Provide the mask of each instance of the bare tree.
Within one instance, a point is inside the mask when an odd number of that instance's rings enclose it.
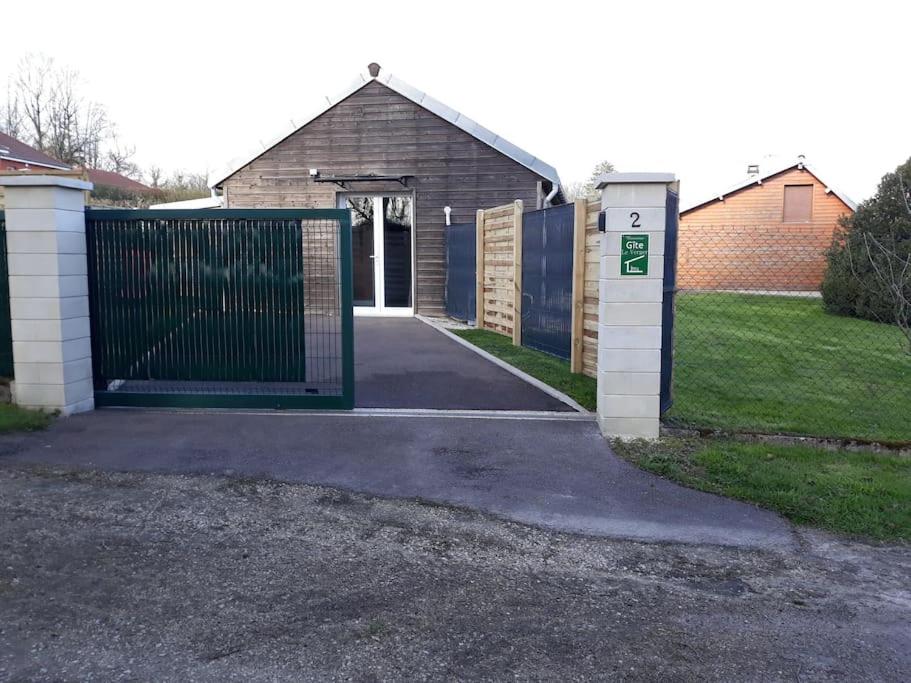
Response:
[[[113,136],[113,129],[103,107],[95,102],[87,101],[78,92],[79,76],[76,71],[68,69],[53,70],[50,75],[52,86],[48,106],[49,129],[43,149],[65,163],[83,166],[98,167],[103,158],[103,147]]]
[[[22,110],[19,101],[18,93],[14,88],[12,82],[8,79],[6,87],[6,100],[0,109],[0,131],[10,136],[19,139],[23,133],[23,119]]]
[[[133,159],[135,152],[135,147],[121,144],[115,135],[104,158],[103,165],[106,169],[134,179],[141,177],[142,173],[140,168]]]
[[[139,170],[132,160],[134,150],[123,146],[117,141],[115,130],[103,106],[86,98],[80,93],[81,79],[78,72],[72,69],[58,67],[46,56],[29,54],[20,60],[16,77],[7,87],[6,105],[2,108],[4,130],[67,164],[94,168],[103,167],[135,176]]]
[[[574,182],[564,183],[562,186],[564,196],[569,203],[576,199],[585,197],[584,191],[583,187],[584,183],[580,181],[572,181]]]
[[[568,201],[572,201],[577,198],[594,199],[598,198],[598,191],[596,188],[598,178],[603,174],[615,171],[614,165],[610,162],[605,160],[599,163],[594,167],[590,176],[584,183],[579,181],[568,183],[563,185],[563,192]]]
[[[45,149],[49,126],[49,111],[53,88],[51,80],[54,68],[53,60],[45,56],[28,54],[20,60],[15,84],[17,94],[21,103],[23,115],[28,124],[30,141],[41,150]]]
[[[148,168],[147,173],[149,184],[152,188],[158,189],[161,185],[163,174],[162,169],[155,165],[153,165]]]

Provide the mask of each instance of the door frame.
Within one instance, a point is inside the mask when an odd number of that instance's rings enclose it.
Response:
[[[354,316],[359,317],[413,317],[415,313],[416,289],[416,226],[415,193],[411,190],[403,191],[345,191],[336,193],[336,208],[348,208],[342,203],[350,197],[370,197],[374,202],[374,296],[376,302],[374,306],[354,306]],[[411,268],[410,297],[413,304],[409,307],[386,307],[384,303],[385,295],[385,265],[384,214],[382,210],[382,199],[386,197],[402,197],[409,197],[411,201],[411,242],[410,246]]]

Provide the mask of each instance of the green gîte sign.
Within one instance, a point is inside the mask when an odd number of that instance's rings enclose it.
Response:
[[[621,234],[620,276],[643,275],[648,275],[649,236],[645,234]]]

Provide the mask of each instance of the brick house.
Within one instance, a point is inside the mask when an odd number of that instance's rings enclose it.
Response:
[[[137,181],[118,173],[98,169],[71,167],[64,163],[7,134],[0,133],[0,173],[30,172],[37,174],[46,173],[65,174],[89,180],[95,187],[89,198],[89,203],[97,205],[117,205],[132,206],[139,200],[145,203],[159,196],[160,192]],[[2,187],[0,188],[0,209],[4,207]]]
[[[689,206],[680,212],[678,286],[688,289],[805,292],[818,292],[826,267],[825,252],[830,245],[840,217],[854,212],[856,206],[851,199],[824,181],[814,169],[800,157],[796,161],[764,173],[756,166],[749,167],[747,179],[722,193]]]
[[[68,171],[69,167],[58,160],[51,157],[7,134],[0,133],[0,172],[30,171],[38,173],[43,172],[55,172]],[[0,209],[4,207],[3,194],[3,189],[0,187]]]

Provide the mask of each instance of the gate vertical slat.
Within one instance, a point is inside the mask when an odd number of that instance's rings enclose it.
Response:
[[[224,257],[223,309],[227,320],[233,298],[232,292],[233,286],[233,260],[235,252],[230,231],[223,221],[218,221],[223,235]],[[231,326],[226,324],[225,337],[227,345],[230,349],[230,375],[236,380],[240,379],[241,370],[239,364],[240,353],[238,348],[236,326]]]
[[[267,370],[267,376],[271,377],[276,374],[278,359],[278,339],[276,302],[275,241],[277,221],[269,221],[268,239],[270,248],[266,250],[268,276],[266,280],[267,290],[267,302],[268,314],[266,318],[270,336],[270,347],[269,362]]]
[[[176,289],[177,301],[177,315],[180,327],[184,328],[192,325],[193,310],[190,297],[191,289],[189,285],[190,274],[188,264],[188,222],[183,220],[174,220],[174,246],[176,266],[177,285]],[[178,334],[175,340],[175,352],[181,358],[187,358],[191,352],[189,340],[193,338],[187,335]],[[185,364],[181,364],[180,371],[176,375],[182,380],[189,379],[189,371]]]
[[[14,375],[11,323],[11,308],[10,299],[7,243],[5,215],[3,211],[0,211],[0,376],[10,378]]]
[[[294,326],[290,298],[293,274],[290,270],[288,260],[291,256],[289,231],[294,227],[290,221],[284,221],[281,226],[282,257],[279,262],[280,266],[280,292],[282,331],[280,338],[282,342],[282,351],[281,355],[282,363],[281,372],[282,376],[295,377],[296,369],[291,362],[291,355],[293,348],[293,341],[292,337]]]
[[[262,236],[262,229],[255,231],[253,238],[255,246],[255,265],[259,276],[254,279],[255,288],[254,305],[254,318],[257,331],[258,347],[256,380],[263,381],[265,373],[266,358],[269,352],[269,348],[266,324],[262,315],[265,284],[263,280],[264,268],[264,242]]]

